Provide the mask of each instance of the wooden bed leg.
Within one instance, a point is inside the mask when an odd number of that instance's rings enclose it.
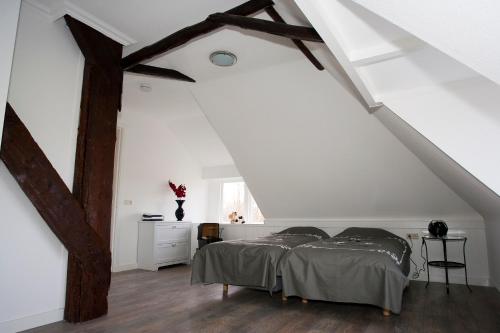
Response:
[[[308,302],[308,300],[303,298],[302,297],[302,302],[303,304],[307,304]]]
[[[223,293],[226,294],[228,293],[228,284],[223,284]]]
[[[383,316],[386,317],[392,316],[391,315],[391,313],[389,309],[385,309],[384,307],[383,312]]]
[[[287,302],[288,299],[287,296],[282,295],[282,300],[283,302]]]

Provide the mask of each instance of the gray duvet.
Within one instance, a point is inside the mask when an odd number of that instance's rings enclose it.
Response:
[[[280,264],[280,269],[283,281],[283,293],[287,296],[299,296],[306,299],[353,303],[371,304],[390,310],[394,313],[400,313],[403,291],[407,284],[407,278],[410,268],[409,260],[411,252],[410,248],[405,240],[385,230],[372,228],[348,228],[343,232],[329,239],[321,240],[298,246],[287,252],[283,257]]]
[[[325,232],[315,228],[291,228],[279,233],[251,240],[235,240],[213,243],[205,246],[195,254],[192,265],[191,283],[222,283],[241,286],[260,288],[271,291],[277,286],[277,270],[282,256],[288,251],[296,246],[329,237]]]

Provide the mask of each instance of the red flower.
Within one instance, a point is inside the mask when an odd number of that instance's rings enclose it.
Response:
[[[172,182],[169,179],[169,185],[172,190],[177,197],[178,198],[184,198],[186,195],[186,186],[183,184],[177,186]]]

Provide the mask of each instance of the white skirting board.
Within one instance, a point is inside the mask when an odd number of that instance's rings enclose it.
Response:
[[[132,263],[134,264],[129,264],[117,266],[112,266],[111,270],[112,270],[113,274],[114,273],[131,270],[137,269],[138,267],[137,263]]]
[[[12,320],[3,322],[0,323],[0,332],[5,333],[13,333],[25,330],[63,320],[64,313],[64,309],[56,309],[51,311],[33,315]]]
[[[223,240],[240,239],[251,239],[262,236],[294,226],[314,226],[322,229],[332,236],[342,231],[348,227],[376,227],[385,229],[408,240],[406,236],[409,233],[416,233],[422,236],[422,231],[426,230],[429,222],[433,218],[414,218],[396,219],[392,218],[382,219],[268,219],[265,224],[247,224],[241,225],[221,224]],[[485,229],[483,220],[458,217],[446,219],[450,232],[460,231],[467,236],[466,253],[469,285],[490,286],[490,278],[486,245]],[[448,243],[448,260],[463,262],[461,243]],[[442,246],[440,242],[428,242],[429,254],[429,260],[443,260]],[[421,269],[424,260],[420,257],[422,240],[413,240],[412,258]],[[464,271],[460,269],[451,269],[449,273],[450,283],[465,284]],[[444,270],[438,268],[430,267],[430,281],[445,282]],[[427,272],[421,272],[418,280],[427,281]],[[414,264],[410,273],[410,278],[414,270]],[[425,248],[422,253],[425,255]]]

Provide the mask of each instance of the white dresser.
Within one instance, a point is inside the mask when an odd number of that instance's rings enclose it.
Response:
[[[158,222],[140,221],[138,233],[138,268],[148,270],[157,271],[159,267],[176,264],[183,263],[189,264],[191,256],[191,222]]]

